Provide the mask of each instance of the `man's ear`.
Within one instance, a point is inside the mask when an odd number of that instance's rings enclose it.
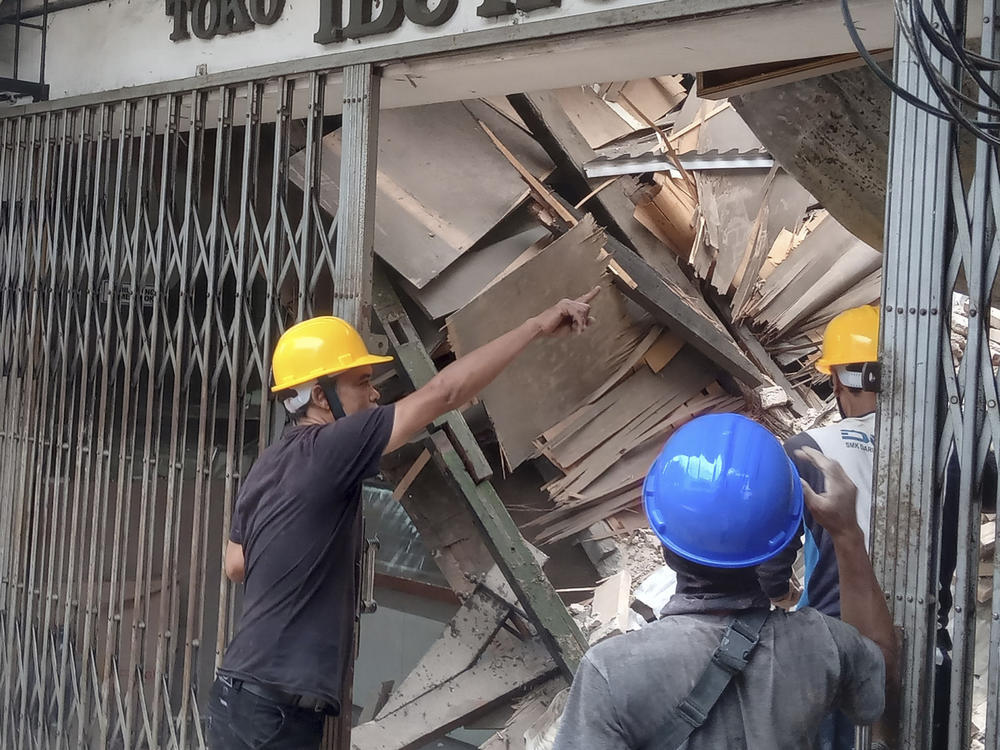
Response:
[[[326,410],[330,410],[328,401],[322,387],[318,383],[312,387],[311,396],[311,403],[320,408]]]

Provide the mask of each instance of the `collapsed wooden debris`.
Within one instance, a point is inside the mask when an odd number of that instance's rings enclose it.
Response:
[[[880,254],[847,233],[795,180],[781,170],[728,103],[701,100],[686,89],[686,79],[671,77],[384,112],[382,116],[377,188],[375,249],[380,259],[377,321],[407,370],[381,380],[397,395],[420,383],[412,374],[470,351],[556,301],[601,286],[588,335],[536,343],[460,417],[450,416],[399,466],[397,495],[464,606],[439,643],[409,677],[375,695],[354,740],[357,747],[413,747],[433,735],[525,694],[531,695],[487,747],[546,747],[552,738],[552,709],[565,682],[528,605],[483,584],[489,551],[476,532],[479,516],[452,505],[427,465],[463,474],[467,494],[485,493],[517,508],[521,498],[496,493],[494,471],[526,475],[547,503],[519,516],[519,529],[532,543],[556,550],[572,540],[584,540],[596,566],[616,565],[579,618],[591,640],[624,632],[656,617],[674,583],[641,511],[642,481],[669,434],[695,416],[714,411],[746,412],[783,437],[829,416],[832,402],[813,368],[825,324],[841,310],[878,300]],[[287,177],[331,217],[337,211],[340,136],[336,130],[322,137],[323,172],[317,186],[302,185],[305,152],[294,157]],[[500,460],[487,462],[482,451],[461,449],[473,435]],[[610,554],[600,543],[620,539],[622,554]]]

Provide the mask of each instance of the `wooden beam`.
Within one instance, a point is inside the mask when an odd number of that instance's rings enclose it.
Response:
[[[560,669],[571,678],[588,644],[509,514],[488,478],[492,474],[489,465],[463,416],[457,412],[452,412],[438,424],[446,429],[432,432],[431,439],[435,449],[435,460],[451,484],[465,500],[486,546],[529,617],[534,623]],[[378,266],[375,273],[373,295],[374,310],[395,348],[399,361],[415,389],[421,387],[437,373],[436,367],[420,341],[384,269]]]
[[[676,288],[672,288],[655,270],[640,257],[623,246],[614,247],[614,240],[609,237],[608,247],[617,263],[610,266],[617,287],[628,297],[645,309],[660,324],[679,334],[690,344],[711,360],[738,379],[754,388],[767,382],[758,367],[749,360],[717,318],[710,319],[693,308],[690,301],[685,299]]]

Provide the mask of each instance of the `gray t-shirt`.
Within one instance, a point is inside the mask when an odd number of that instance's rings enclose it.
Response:
[[[361,489],[364,480],[377,474],[381,456],[391,436],[395,408],[389,405],[353,414],[329,425],[290,427],[280,440],[262,453],[242,484],[233,513],[230,540],[243,545],[246,569],[243,610],[219,673],[323,700],[339,706],[342,679],[353,655],[353,627],[358,596],[357,568],[362,540]]]
[[[878,647],[849,625],[808,608],[794,613],[774,611],[762,630],[760,641],[745,671],[734,678],[704,723],[683,746],[688,750],[802,750],[815,747],[819,724],[832,709],[840,709],[857,724],[871,724],[881,715],[884,705],[884,659]],[[671,615],[632,633],[612,638],[590,649],[577,670],[554,750],[637,750],[648,745],[666,717],[690,692],[720,642],[730,618],[711,614]],[[650,744],[650,750],[673,750]]]

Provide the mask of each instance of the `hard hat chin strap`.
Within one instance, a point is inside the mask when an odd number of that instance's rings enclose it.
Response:
[[[328,402],[329,407],[335,419],[341,419],[347,416],[336,390],[336,377],[322,377],[318,382]]]
[[[847,387],[877,393],[881,390],[881,371],[879,363],[875,362],[862,363],[862,371],[853,371],[844,366],[836,366],[834,370],[842,384]]]

